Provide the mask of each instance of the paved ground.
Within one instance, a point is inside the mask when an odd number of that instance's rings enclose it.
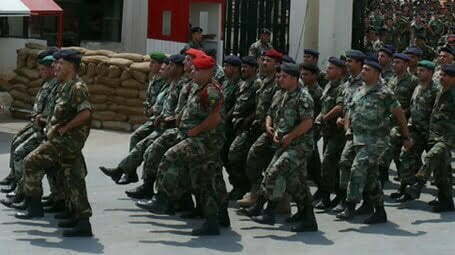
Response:
[[[221,236],[197,238],[188,234],[200,221],[185,221],[177,217],[156,216],[135,207],[133,202],[124,195],[124,190],[135,185],[127,187],[115,185],[98,171],[98,165],[114,166],[127,151],[128,134],[113,132],[93,130],[85,149],[85,153],[90,172],[87,178],[89,196],[94,212],[92,220],[95,237],[91,239],[64,239],[60,237],[61,230],[56,227],[57,223],[50,214],[43,219],[30,221],[20,221],[13,218],[14,210],[0,208],[0,254],[120,254],[155,254],[164,255],[183,254],[187,255],[216,254],[349,254],[455,254],[455,245],[453,241],[455,234],[455,213],[437,214],[431,213],[425,202],[432,200],[433,187],[429,188],[421,201],[415,201],[402,206],[387,202],[386,207],[391,222],[376,226],[368,226],[361,223],[362,218],[350,223],[336,221],[333,215],[317,214],[320,231],[316,233],[296,234],[287,231],[289,226],[281,224],[271,227],[253,223],[245,217],[235,215],[235,208],[230,209],[232,228],[223,230]],[[8,173],[9,142],[12,136],[25,123],[0,117],[0,162],[3,167],[0,171],[1,178]],[[389,184],[385,193],[390,193],[397,184]]]

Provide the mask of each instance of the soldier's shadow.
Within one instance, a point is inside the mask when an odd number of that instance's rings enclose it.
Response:
[[[349,228],[338,231],[341,232],[345,233],[350,232],[356,232],[366,234],[376,234],[374,235],[380,234],[388,236],[393,236],[414,237],[418,236],[428,233],[424,231],[419,231],[415,233],[404,230],[399,228],[399,225],[396,224],[392,222],[388,222],[384,224],[359,226],[361,227],[358,228]]]
[[[166,245],[172,247],[204,248],[229,253],[233,253],[240,252],[244,249],[241,243],[240,244],[241,237],[237,232],[230,230],[222,230],[220,236],[214,236],[194,237],[187,241],[182,241],[182,242],[171,240],[141,240],[138,242],[145,244],[159,244]],[[180,231],[174,231],[165,230],[161,231],[150,231],[156,233],[170,233],[173,235],[190,236],[190,232]]]
[[[416,225],[431,223],[437,223],[454,222],[455,220],[455,214],[452,212],[447,212],[443,213],[439,213],[440,218],[424,220],[417,220],[411,223],[411,224]],[[436,212],[435,215],[438,215]]]
[[[318,231],[317,232],[297,233],[294,234],[290,236],[284,236],[272,235],[254,236],[255,239],[270,239],[280,241],[297,242],[299,241],[306,244],[313,245],[333,245],[334,243],[333,241],[326,238],[324,234],[324,232]]]
[[[55,242],[51,242],[44,238],[18,238],[17,241],[30,242],[30,246],[31,245],[39,247],[55,249],[68,250],[74,251],[80,253],[104,254],[104,245],[99,242],[99,239],[95,238],[64,238],[59,241]],[[33,234],[32,232],[28,234]]]

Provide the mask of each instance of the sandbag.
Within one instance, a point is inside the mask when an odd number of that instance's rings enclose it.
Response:
[[[137,71],[131,71],[132,76],[138,81],[143,84],[146,83],[148,75],[145,73],[144,73]]]
[[[126,115],[117,113],[110,111],[97,111],[92,114],[92,118],[96,120],[109,121],[125,121],[128,119]]]
[[[108,75],[107,73],[108,78],[119,78],[122,73],[122,71],[118,66],[112,65],[108,67]]]
[[[142,62],[140,63],[134,63],[129,67],[131,71],[136,71],[144,73],[148,73],[150,70],[150,62]]]
[[[119,87],[121,84],[121,80],[119,79],[114,79],[106,77],[101,76],[94,79],[96,83],[106,85],[110,87]]]
[[[83,56],[82,58],[82,62],[85,63],[98,63],[109,60],[109,58],[105,56],[100,55],[97,55],[93,56]]]
[[[105,61],[105,62],[110,65],[114,65],[125,68],[130,66],[133,62],[132,60],[121,58],[111,58]]]
[[[23,84],[29,84],[30,82],[31,81],[27,78],[23,76],[19,75],[17,75],[17,76],[13,78],[10,82],[12,84],[20,83]]]
[[[119,105],[117,111],[118,112],[124,114],[128,116],[133,115],[140,115],[144,114],[144,111],[143,107],[135,107]]]
[[[142,116],[129,116],[129,118],[128,122],[133,125],[140,124],[146,123],[145,122],[149,119],[144,115],[140,115]]]
[[[37,57],[32,55],[29,55],[27,59],[27,61],[26,66],[31,69],[32,69],[36,68],[37,64]]]
[[[116,121],[103,121],[103,126],[105,129],[109,129],[121,131],[130,132],[132,131],[132,125],[126,122]]]
[[[111,95],[115,92],[113,88],[100,84],[95,84],[93,85],[89,85],[88,88],[90,94],[97,95]]]
[[[131,79],[132,77],[132,76],[128,70],[124,70],[121,75],[120,78],[121,81],[128,80],[126,79]]]
[[[12,85],[12,89],[15,89],[21,91],[25,93],[27,93],[28,87],[26,85],[22,84],[18,84],[20,83]]]
[[[118,107],[116,106],[121,105],[125,104],[125,98],[120,96],[111,96],[108,98],[109,102],[113,103],[112,107]],[[108,108],[111,110],[114,108]]]
[[[37,87],[41,87],[43,82],[43,79],[37,79],[32,81],[31,80],[28,84],[28,87],[34,88]]]
[[[21,75],[29,79],[30,80],[34,80],[40,78],[38,70],[34,69],[31,69],[23,67],[24,68],[17,69],[16,71]]]
[[[87,74],[85,74],[89,77],[93,77],[96,76],[97,72],[96,68],[97,64],[95,63],[89,63],[87,66]]]
[[[103,125],[102,127],[102,121],[96,120],[92,120],[91,123],[91,127],[97,129],[102,129]]]
[[[131,53],[119,53],[109,56],[112,58],[120,58],[130,60],[136,62],[143,62],[144,60],[144,56],[139,54]]]
[[[96,76],[106,76],[108,73],[109,69],[107,68],[110,66],[105,63],[99,63],[96,67]]]
[[[120,96],[127,98],[137,98],[138,96],[138,91],[137,89],[125,88],[116,88],[115,90],[115,94],[119,96]]]
[[[122,81],[121,86],[127,88],[142,89],[144,88],[144,84],[141,84],[141,83],[134,79],[130,79]]]
[[[84,83],[89,84],[93,84],[95,80],[95,79],[86,75],[85,75],[81,77],[80,77]]]
[[[33,87],[35,88],[30,88],[27,90],[28,94],[29,94],[34,97],[35,97],[40,89],[40,87]]]
[[[85,53],[86,56],[103,55],[102,56],[110,57],[112,55],[117,54],[114,52],[109,50],[105,50],[101,49],[99,50],[87,50]]]
[[[11,115],[14,119],[29,120],[30,120],[30,115],[26,113],[13,111],[12,110]]]
[[[130,99],[126,99],[123,104],[127,106],[138,107],[143,107],[144,105],[144,100],[142,100],[138,98],[131,99],[130,97]]]
[[[29,110],[33,108],[33,107],[30,103],[22,101],[23,100],[15,100],[11,103],[11,107],[12,106],[16,108],[23,109],[27,109]]]
[[[17,75],[15,72],[3,72],[5,73],[0,73],[0,80],[2,80],[8,82],[14,79]]]
[[[87,70],[87,65],[85,63],[81,63],[79,69],[79,76],[82,76],[86,74]]]
[[[144,91],[140,91],[139,94],[139,99],[144,100],[145,100],[146,96],[146,92]]]
[[[108,104],[104,104],[106,103],[102,104],[92,104],[92,105],[94,109],[94,111],[104,111],[108,110]]]
[[[21,54],[27,56],[27,57],[32,56],[36,58],[43,50],[37,49],[26,48],[22,48],[15,51],[19,54]]]
[[[74,50],[80,52],[82,54],[86,54],[84,53],[88,50],[85,48],[79,47],[74,46],[70,47],[65,47],[61,49],[68,50]]]
[[[0,82],[0,91],[9,91],[13,89],[13,85],[7,82]]]
[[[9,91],[9,92],[14,99],[17,100],[28,103],[32,103],[33,102],[29,94],[25,92],[15,89],[13,89]]]
[[[109,103],[111,104],[107,104],[107,110],[117,112],[119,105],[120,104],[114,103]]]
[[[47,48],[47,46],[42,44],[31,42],[29,42],[25,44],[25,47],[31,49],[46,50]]]
[[[104,95],[90,95],[90,102],[94,104],[101,104],[106,103],[108,96]]]

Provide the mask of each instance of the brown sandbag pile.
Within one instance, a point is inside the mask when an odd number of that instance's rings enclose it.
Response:
[[[107,50],[91,50],[79,47],[69,47],[65,49],[73,49],[79,51],[83,56],[79,74],[80,78],[88,85],[90,100],[93,106],[92,127],[124,131],[130,132],[147,120],[144,114],[143,103],[149,75],[149,57],[138,54],[130,53],[118,53]],[[8,83],[1,87],[10,93],[14,100],[13,104],[20,108],[31,109],[36,95],[42,84],[37,67],[37,55],[46,48],[40,45],[32,44],[27,44],[25,48],[17,50],[18,57],[16,70],[8,75]]]

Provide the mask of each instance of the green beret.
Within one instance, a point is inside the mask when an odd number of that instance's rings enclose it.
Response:
[[[167,58],[167,57],[164,53],[156,51],[157,52],[153,52],[149,54],[150,58],[159,62],[164,62]]]
[[[417,66],[419,67],[423,67],[432,71],[434,71],[436,66],[433,62],[427,60],[423,60],[419,62],[418,62]]]
[[[52,64],[53,62],[54,64],[55,58],[52,56],[47,56],[43,58],[38,61],[39,64],[47,66],[51,66]]]

